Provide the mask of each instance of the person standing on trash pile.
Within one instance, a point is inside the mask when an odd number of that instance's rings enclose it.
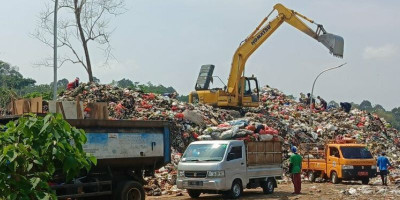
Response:
[[[324,111],[325,110],[327,109],[327,102],[319,96],[316,98],[320,101],[321,109],[322,111],[322,107]]]
[[[386,157],[386,153],[382,151],[381,156],[378,157],[377,161],[377,165],[379,169],[381,178],[382,180],[382,185],[388,186],[387,185],[387,176],[389,167],[391,167],[391,163],[390,163],[388,158]]]
[[[297,147],[293,146],[292,145],[291,150],[293,153],[290,158],[289,171],[291,174],[292,181],[294,186],[294,192],[291,194],[300,194],[301,192],[301,168],[302,158],[297,152]]]
[[[348,113],[350,112],[352,105],[350,103],[346,102],[340,102],[340,105],[343,110]]]
[[[304,93],[300,93],[300,95],[299,102],[302,103],[306,103],[306,99],[307,100]]]
[[[75,80],[67,84],[67,90],[72,90],[78,87],[79,85],[79,78],[77,77],[76,76]]]
[[[310,105],[311,101],[311,94],[309,93],[307,93],[306,104],[306,105]],[[315,108],[315,100],[316,99],[312,98],[313,108]]]

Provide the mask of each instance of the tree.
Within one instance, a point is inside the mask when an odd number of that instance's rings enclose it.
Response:
[[[369,111],[372,110],[372,105],[370,101],[366,100],[365,100],[361,102],[360,107],[361,110],[365,110]]]
[[[93,77],[93,81],[94,83],[98,83],[99,84],[100,83],[100,79],[96,78],[98,77]]]
[[[118,87],[127,88],[133,88],[134,86],[134,84],[131,80],[123,78],[124,79],[122,79],[119,81],[117,81],[117,85]]]
[[[373,109],[375,111],[380,111],[378,110],[383,111],[387,111],[383,108],[384,107],[378,104],[376,104]]]
[[[62,79],[57,81],[57,86],[60,87],[66,88],[66,87],[69,82],[66,78],[64,78]]]
[[[110,38],[112,31],[109,30],[110,17],[122,14],[124,10],[124,0],[59,0],[59,18],[57,27],[58,43],[58,47],[62,47],[69,49],[69,53],[67,53],[61,58],[60,67],[66,62],[70,62],[74,64],[80,64],[84,67],[88,74],[90,83],[94,81],[92,66],[92,61],[90,56],[89,45],[92,42],[99,45],[105,55],[105,63],[107,63],[110,57],[112,57],[111,51]],[[53,48],[53,42],[49,39],[53,34],[53,24],[54,24],[52,16],[54,12],[52,7],[48,5],[47,6],[46,10],[41,13],[39,18],[40,22],[38,27],[35,32],[34,36],[45,44]],[[46,60],[38,65],[52,66],[50,59],[46,59]],[[77,44],[79,44],[82,49],[78,48]]]
[[[331,105],[337,108],[340,107],[338,103],[332,100],[333,101],[330,101],[328,105]]]
[[[0,60],[0,87],[2,87],[14,89],[20,89],[27,86],[33,86],[36,82],[36,81],[30,78],[24,78],[21,73],[18,72],[18,68]]]

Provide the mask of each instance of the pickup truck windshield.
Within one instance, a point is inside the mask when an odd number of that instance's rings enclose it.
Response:
[[[186,150],[182,158],[183,163],[184,162],[197,161],[221,161],[223,158],[226,150],[227,144],[191,144]]]
[[[341,150],[344,158],[353,159],[369,159],[373,158],[370,152],[367,148],[363,147],[341,147]]]

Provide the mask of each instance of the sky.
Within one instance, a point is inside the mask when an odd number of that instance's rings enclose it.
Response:
[[[399,74],[400,52],[400,1],[392,0],[381,1],[377,0],[295,0],[282,0],[278,2],[324,25],[327,32],[343,36],[345,43],[343,59],[332,56],[322,44],[287,24],[283,24],[247,61],[245,71],[247,76],[255,75],[261,84],[277,88],[285,93],[299,97],[299,92],[310,93],[314,79],[322,70],[348,62],[344,67],[324,73],[316,83],[314,93],[329,101],[361,103],[364,99],[380,105],[388,110],[400,106]],[[111,19],[110,27],[113,31],[111,42],[115,59],[111,60],[107,66],[103,65],[104,55],[94,47],[92,52],[93,74],[104,83],[126,78],[143,83],[161,84],[174,87],[180,94],[187,94],[193,90],[201,65],[213,63],[216,67],[214,73],[227,83],[232,57],[240,42],[250,34],[278,1],[270,0],[126,0],[126,13]],[[53,69],[48,67],[38,67],[34,64],[51,55],[53,50],[31,36],[37,26],[39,14],[48,0],[19,0],[7,1],[3,0],[0,7],[0,59],[18,67],[22,75],[35,79],[39,83],[50,83],[53,79]],[[71,79],[78,77],[87,82],[87,76],[82,66],[67,63],[59,69],[58,77]],[[213,87],[222,87],[217,82]],[[60,49],[61,53],[68,51]]]

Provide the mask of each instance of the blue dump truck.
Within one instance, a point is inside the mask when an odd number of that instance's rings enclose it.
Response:
[[[63,183],[65,180],[61,174],[55,177],[52,187],[56,192],[58,199],[77,199],[89,197],[96,197],[95,200],[104,197],[107,199],[124,200],[141,200],[145,199],[145,193],[143,187],[145,183],[143,176],[152,176],[155,170],[163,166],[170,161],[170,142],[168,122],[164,121],[100,120],[66,120],[73,126],[85,130],[88,140],[84,147],[85,151],[95,156],[98,161],[97,166],[94,166],[89,173],[84,174],[70,183]]]

